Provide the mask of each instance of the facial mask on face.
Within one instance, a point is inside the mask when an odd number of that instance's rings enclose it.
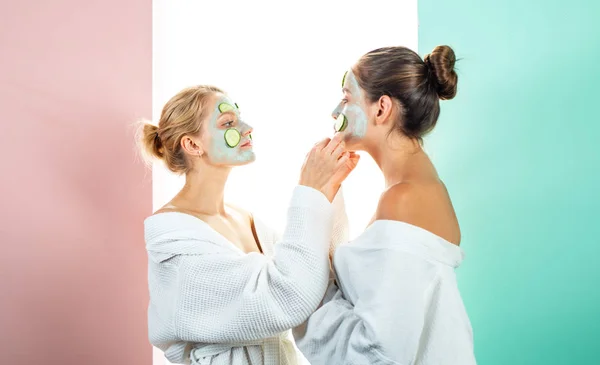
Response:
[[[365,137],[368,120],[364,105],[363,92],[354,76],[352,71],[347,71],[344,75],[342,82],[342,87],[348,90],[350,100],[346,103],[341,102],[332,113],[336,116],[336,121],[333,128],[337,131],[344,131],[353,138],[361,138]]]
[[[208,130],[210,134],[211,144],[207,155],[212,163],[223,164],[238,165],[253,161],[255,158],[254,152],[249,148],[240,149],[239,146],[242,141],[244,135],[251,127],[241,120],[238,105],[226,97],[222,97],[217,101],[215,110],[209,123]],[[236,127],[224,128],[221,126],[224,124],[222,118],[218,125],[217,122],[222,113],[234,113],[238,121]],[[230,122],[235,121],[232,117]],[[252,139],[249,134],[248,139]]]
[[[228,128],[225,132],[225,141],[228,147],[235,148],[240,142],[242,138],[242,135],[237,128]],[[235,104],[234,102],[235,108],[230,104],[226,103],[220,103],[218,107],[219,111],[222,113],[230,111],[234,111],[235,109],[239,109],[236,102]],[[252,135],[249,135],[250,140]]]

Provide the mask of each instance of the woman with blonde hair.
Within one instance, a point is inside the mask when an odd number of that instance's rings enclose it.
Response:
[[[330,269],[328,257],[329,248],[343,219],[343,202],[338,191],[342,182],[356,165],[358,156],[346,152],[341,134],[317,143],[310,151],[301,170],[299,182],[293,192],[287,214],[287,223],[281,238],[247,211],[224,203],[225,184],[232,168],[252,162],[256,158],[252,149],[252,128],[242,119],[240,109],[222,90],[211,86],[198,86],[184,89],[165,104],[157,126],[146,123],[140,139],[143,149],[148,155],[164,162],[171,171],[185,175],[185,185],[171,201],[145,220],[145,236],[149,260],[149,337],[152,344],[163,350],[169,362],[200,364],[297,364],[297,354],[290,338],[290,329],[304,322],[320,303],[326,290]]]

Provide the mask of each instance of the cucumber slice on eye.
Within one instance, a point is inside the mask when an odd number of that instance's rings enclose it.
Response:
[[[347,70],[344,74],[342,82],[342,89],[345,83],[345,80],[348,72]]]
[[[225,141],[228,147],[233,148],[237,146],[240,142],[241,140],[241,136],[240,132],[236,129],[234,128],[230,128],[225,131],[225,136],[224,134]]]
[[[234,110],[234,107],[231,105],[227,103],[220,103],[218,107],[220,112],[223,113],[225,112]]]
[[[336,132],[341,132],[345,130],[348,124],[348,122],[346,117],[344,114],[340,113],[336,119],[336,121],[334,125],[334,128]]]

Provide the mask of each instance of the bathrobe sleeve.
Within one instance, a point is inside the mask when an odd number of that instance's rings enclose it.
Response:
[[[418,344],[423,328],[425,312],[425,296],[432,281],[429,275],[421,278],[414,275],[425,269],[425,264],[404,252],[382,248],[369,250],[341,246],[336,254],[336,259],[348,260],[340,269],[353,272],[337,272],[341,276],[351,278],[357,282],[343,283],[348,286],[359,285],[362,291],[356,303],[349,302],[335,283],[329,284],[322,306],[302,325],[294,329],[294,336],[297,346],[312,365],[331,364],[412,364],[418,350]]]
[[[339,190],[331,203],[333,211],[333,225],[329,242],[329,252],[330,262],[336,249],[342,244],[349,241],[349,223],[345,205],[345,200],[341,186]],[[281,242],[281,233],[275,230],[270,230],[270,232],[273,242]],[[333,281],[333,269],[330,274],[330,280]]]
[[[332,203],[333,209],[333,225],[329,248],[329,252],[330,258],[332,258],[336,249],[342,244],[348,242],[349,238],[349,225],[342,188],[340,188]]]

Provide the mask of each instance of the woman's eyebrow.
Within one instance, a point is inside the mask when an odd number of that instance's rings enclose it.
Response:
[[[234,117],[237,115],[232,111],[226,111],[224,112],[223,112],[218,116],[217,120],[219,120],[224,116],[228,115]]]

